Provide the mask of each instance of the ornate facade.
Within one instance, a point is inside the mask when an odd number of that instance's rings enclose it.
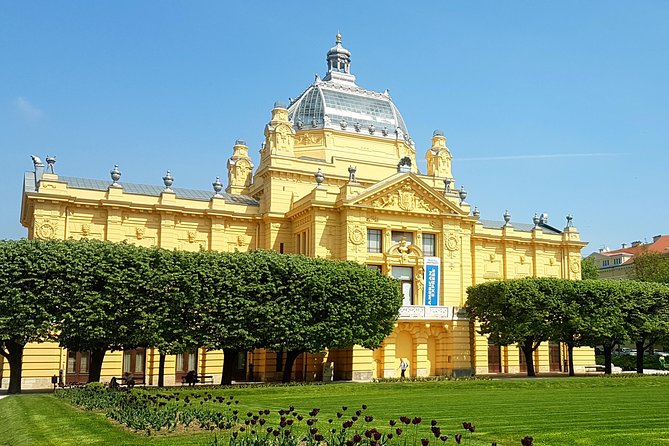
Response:
[[[296,379],[344,379],[361,380],[399,376],[400,360],[409,362],[408,376],[467,375],[474,373],[512,373],[522,371],[522,355],[517,347],[490,346],[463,313],[467,287],[484,281],[533,276],[580,278],[580,250],[585,245],[570,222],[562,230],[548,225],[546,217],[535,217],[533,224],[511,223],[508,212],[500,222],[482,220],[477,209],[471,209],[465,189],[457,187],[452,171],[452,157],[443,132],[435,131],[424,153],[428,171],[422,174],[416,165],[417,147],[389,94],[370,91],[358,86],[350,68],[350,55],[337,35],[336,45],[327,53],[327,72],[287,106],[277,102],[272,110],[256,171],[244,141],[236,141],[227,164],[228,182],[226,189],[217,177],[211,191],[179,189],[169,171],[163,179],[164,187],[126,183],[117,166],[111,172],[111,181],[60,176],[47,171],[37,158],[34,171],[26,173],[21,218],[30,238],[93,238],[188,250],[206,249],[223,251],[265,249],[359,262],[400,280],[405,299],[394,332],[374,351],[359,347],[300,357],[294,369]],[[25,386],[48,384],[50,377],[62,369],[65,379],[80,379],[85,373],[85,353],[64,351],[51,344],[35,344],[26,351]],[[156,383],[158,353],[149,350],[110,353],[103,368],[103,377],[119,376],[125,369],[145,376],[147,384]],[[182,372],[195,368],[199,374],[214,375],[221,373],[222,353],[202,350],[168,358],[166,383],[177,382]],[[238,379],[273,380],[281,376],[281,353],[257,351],[239,356]],[[565,352],[561,346],[550,344],[536,352],[537,371],[561,370]],[[592,350],[579,350],[574,361],[578,368],[595,362]]]

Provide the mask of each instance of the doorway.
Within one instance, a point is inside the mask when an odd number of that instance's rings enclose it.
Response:
[[[189,371],[195,371],[196,376],[198,372],[197,367],[197,350],[177,354],[176,357],[175,377],[177,383],[183,380]]]
[[[129,373],[134,379],[137,384],[145,384],[145,378],[146,350],[145,348],[136,348],[138,349],[124,350],[123,355],[123,374]]]
[[[90,358],[90,352],[68,351],[67,358],[66,383],[84,383],[88,382]]]
[[[549,342],[549,370],[552,372],[562,372],[561,354],[560,349],[560,344],[556,342]]]
[[[501,373],[501,346],[492,342],[489,339],[488,348],[488,373]]]

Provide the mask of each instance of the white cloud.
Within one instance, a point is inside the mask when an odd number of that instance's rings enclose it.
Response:
[[[553,158],[570,158],[593,157],[611,157],[623,155],[622,153],[574,153],[570,154],[546,154],[524,155],[495,156],[487,157],[461,158],[457,161],[481,161],[504,160],[548,159]]]
[[[15,107],[20,117],[24,120],[31,123],[35,123],[41,120],[45,115],[43,111],[39,108],[35,106],[29,101],[23,97],[18,97],[15,101]]]

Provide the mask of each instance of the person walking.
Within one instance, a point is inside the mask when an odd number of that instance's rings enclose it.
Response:
[[[400,368],[401,374],[401,378],[404,379],[405,377],[406,371],[408,368],[408,363],[405,359],[401,359]]]

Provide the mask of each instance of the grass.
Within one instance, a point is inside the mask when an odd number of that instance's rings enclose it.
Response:
[[[446,433],[462,432],[461,423],[468,420],[477,426],[470,445],[482,445],[497,441],[498,445],[519,445],[522,437],[529,435],[534,437],[536,446],[587,445],[625,446],[632,445],[669,445],[669,377],[613,377],[565,378],[361,384],[337,384],[317,386],[271,387],[208,390],[215,395],[235,395],[241,412],[268,408],[273,411],[293,405],[303,414],[315,406],[320,408],[319,423],[326,423],[345,404],[350,412],[365,403],[369,406],[366,413],[375,417],[372,425],[386,431],[389,421],[402,415],[422,417],[424,425],[434,418]],[[213,437],[210,433],[151,437],[129,432],[109,422],[101,414],[83,412],[48,394],[11,397],[0,400],[0,445],[22,446],[27,445],[207,445]],[[456,444],[450,439],[446,444]]]

